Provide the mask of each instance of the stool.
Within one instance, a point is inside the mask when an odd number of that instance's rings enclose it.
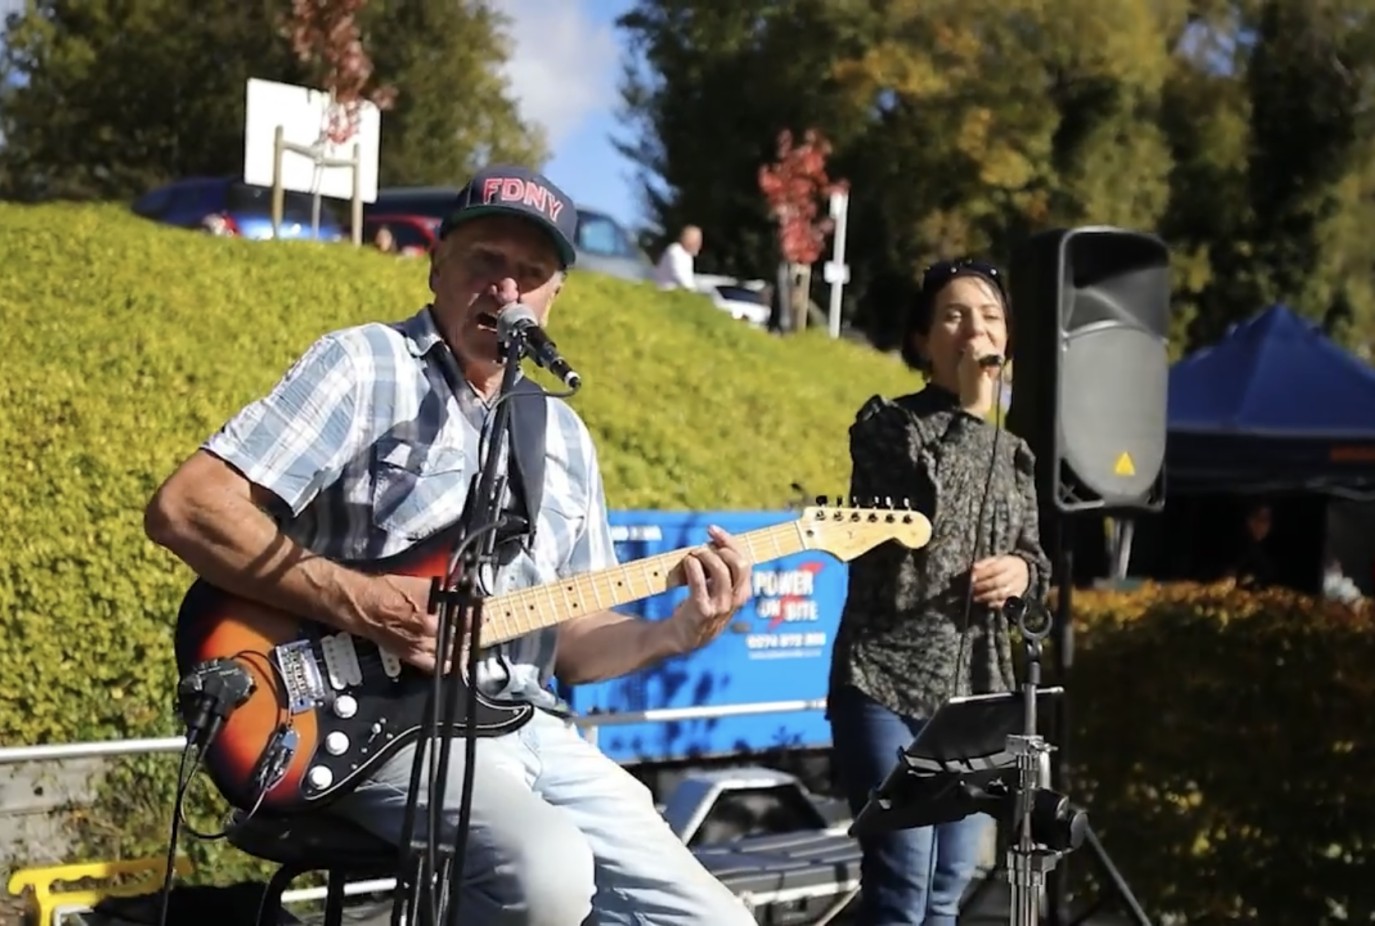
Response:
[[[302,874],[317,871],[326,872],[327,886],[324,926],[341,926],[345,883],[352,877],[361,879],[393,877],[397,874],[399,854],[395,845],[340,817],[322,813],[281,818],[251,818],[241,824],[237,815],[226,841],[250,855],[280,865],[266,887],[259,910],[258,926],[278,926],[282,910],[282,896],[290,882]]]

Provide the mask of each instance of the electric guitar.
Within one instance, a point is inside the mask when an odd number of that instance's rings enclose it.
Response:
[[[201,759],[216,789],[237,809],[281,816],[311,810],[339,796],[423,731],[425,706],[435,680],[367,640],[239,596],[197,578],[182,600],[175,632],[176,660],[182,677],[211,661],[239,666],[253,679],[250,693],[227,716]],[[485,648],[587,613],[641,600],[684,584],[680,563],[693,548],[685,548],[483,600],[479,642]],[[916,510],[816,506],[804,510],[798,519],[736,535],[748,561],[757,565],[806,550],[819,550],[846,562],[889,540],[917,550],[931,539],[931,522]],[[391,557],[353,566],[368,572],[437,578],[445,580],[453,545],[440,535]],[[492,700],[478,693],[472,727],[476,736],[498,735],[518,729],[535,710],[527,703]],[[468,691],[461,675],[459,705],[450,735],[462,735]]]

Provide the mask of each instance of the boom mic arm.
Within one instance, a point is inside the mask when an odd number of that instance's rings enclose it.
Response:
[[[497,331],[499,342],[506,346],[519,341],[537,365],[548,370],[557,377],[571,390],[578,390],[581,378],[561,355],[553,341],[539,324],[532,310],[522,303],[505,308],[498,316]]]

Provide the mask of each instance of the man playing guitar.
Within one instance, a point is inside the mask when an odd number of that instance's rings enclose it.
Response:
[[[370,641],[419,670],[436,669],[436,617],[428,612],[429,578],[365,573],[342,563],[388,557],[459,521],[478,460],[484,426],[503,375],[495,326],[503,309],[522,303],[544,324],[574,260],[575,207],[565,194],[536,172],[493,166],[473,177],[442,226],[428,276],[434,302],[403,322],[366,324],[326,334],[309,347],[267,395],[243,408],[174,472],[152,497],[145,516],[147,533],[206,581],[241,596]],[[483,694],[539,707],[517,731],[479,739],[461,909],[465,923],[576,926],[595,911],[598,922],[753,924],[744,906],[698,863],[657,812],[646,788],[580,736],[548,684],[553,674],[572,684],[617,677],[712,641],[750,594],[750,567],[734,537],[712,528],[709,543],[683,560],[688,596],[669,619],[649,622],[608,611],[582,614],[483,650],[476,685]],[[543,488],[533,543],[488,579],[482,592],[496,595],[615,565],[597,456],[587,428],[567,403],[549,398]],[[400,843],[415,745],[404,748],[328,806],[378,835]],[[455,826],[464,750],[454,748],[445,795],[445,822]]]

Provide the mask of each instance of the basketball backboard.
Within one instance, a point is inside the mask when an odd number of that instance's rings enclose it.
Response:
[[[305,87],[252,78],[247,81],[247,104],[245,128],[244,183],[268,187],[273,185],[275,130],[282,127],[284,144],[304,147],[319,146],[321,158],[332,162],[352,159],[354,143],[360,144],[360,192],[363,203],[376,201],[381,113],[375,104],[363,100],[358,109],[356,122],[347,138],[337,132],[331,137],[331,104],[328,92]],[[352,198],[353,181],[351,168],[317,166],[309,156],[288,149],[282,152],[281,175],[283,189],[348,200]]]

